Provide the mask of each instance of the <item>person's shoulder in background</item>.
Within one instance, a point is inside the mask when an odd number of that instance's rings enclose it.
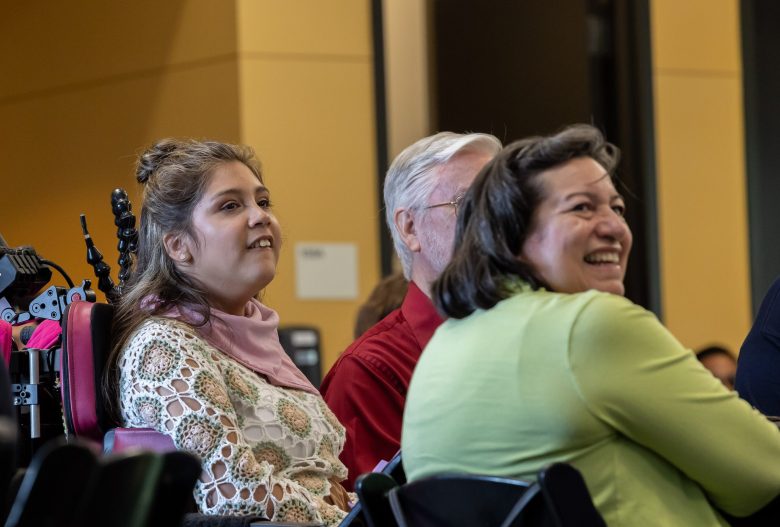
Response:
[[[408,288],[408,282],[402,272],[396,272],[382,279],[375,287],[364,304],[360,306],[357,314],[354,332],[354,337],[357,339],[373,326],[402,305],[405,296]]]
[[[737,367],[735,387],[740,396],[765,415],[780,416],[780,277],[774,281],[764,297],[752,327],[741,347],[737,363]]]

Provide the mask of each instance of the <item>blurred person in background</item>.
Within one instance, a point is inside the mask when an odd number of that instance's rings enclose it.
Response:
[[[357,314],[354,335],[357,340],[363,333],[402,305],[404,299],[408,289],[408,282],[402,272],[394,272],[381,280],[375,287],[364,304],[360,306]]]
[[[730,390],[734,390],[737,365],[737,361],[732,353],[724,347],[716,345],[708,346],[696,351],[696,357],[704,366]]]
[[[738,359],[735,387],[740,396],[764,414],[780,420],[780,277],[772,285],[762,301],[753,325],[741,347]]]

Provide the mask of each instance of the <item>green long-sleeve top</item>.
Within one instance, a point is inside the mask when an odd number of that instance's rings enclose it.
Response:
[[[744,516],[756,511],[780,493],[780,431],[734,393],[726,390],[660,323],[654,315],[624,298],[594,291],[576,294],[558,294],[526,287],[487,311],[478,311],[463,320],[450,320],[440,327],[424,351],[413,376],[406,402],[402,436],[405,469],[411,480],[442,472],[471,472],[532,479],[538,470],[555,461],[569,462],[581,471],[596,505],[610,526],[698,526],[727,525],[708,500],[731,515]]]

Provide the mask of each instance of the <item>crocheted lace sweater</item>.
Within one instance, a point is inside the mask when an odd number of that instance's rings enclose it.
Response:
[[[319,395],[271,385],[264,378],[235,361],[209,344],[184,323],[164,318],[152,318],[141,326],[130,339],[120,356],[120,409],[125,426],[153,428],[172,437],[177,448],[195,453],[202,458],[203,473],[196,486],[195,498],[201,511],[210,514],[256,514],[275,521],[321,521],[328,525],[337,525],[346,513],[324,501],[330,492],[331,482],[346,479],[347,470],[337,457],[344,446],[345,431]]]

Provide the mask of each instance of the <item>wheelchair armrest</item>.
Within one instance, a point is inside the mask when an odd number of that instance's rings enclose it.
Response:
[[[108,431],[104,437],[104,452],[119,452],[132,448],[137,448],[162,453],[168,452],[176,450],[173,440],[168,436],[152,429],[144,428],[115,428]]]
[[[324,524],[309,522],[302,523],[286,522],[273,522],[259,519],[257,516],[231,516],[209,515],[198,513],[190,513],[185,515],[180,527],[324,527]]]
[[[325,527],[323,523],[309,522],[302,523],[286,522],[280,522],[260,521],[250,523],[250,527]]]

